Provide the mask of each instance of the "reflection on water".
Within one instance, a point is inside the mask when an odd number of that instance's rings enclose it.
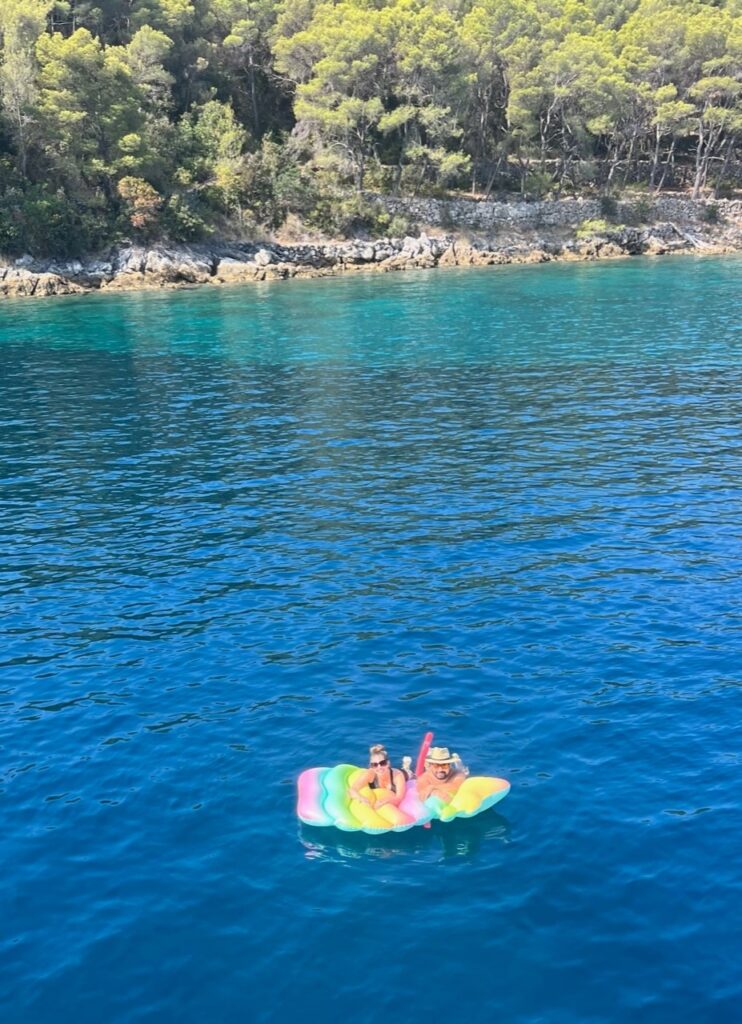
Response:
[[[494,809],[470,819],[456,819],[447,823],[434,821],[429,828],[415,827],[405,832],[392,832],[376,836],[360,832],[343,832],[332,827],[319,827],[300,824],[299,838],[306,851],[306,859],[340,862],[368,858],[386,859],[413,856],[434,861],[444,861],[456,858],[476,859],[484,847],[492,841],[510,842],[510,822]]]

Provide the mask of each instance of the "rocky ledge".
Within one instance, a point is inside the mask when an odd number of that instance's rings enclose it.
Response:
[[[320,277],[361,270],[389,271],[454,266],[482,266],[513,263],[540,263],[555,260],[590,260],[640,254],[659,255],[671,253],[725,253],[742,251],[742,221],[735,217],[716,224],[665,221],[639,227],[619,227],[588,232],[561,227],[498,232],[495,238],[464,236],[460,234],[420,234],[416,237],[295,245],[239,243],[184,247],[123,245],[96,259],[61,262],[41,261],[27,257],[0,263],[0,296],[44,296],[81,293],[96,290],[126,290],[274,280],[297,277]]]

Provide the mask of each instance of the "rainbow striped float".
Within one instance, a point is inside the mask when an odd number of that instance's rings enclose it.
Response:
[[[422,802],[418,797],[414,779],[407,782],[405,794],[399,805],[385,804],[378,808],[349,798],[349,786],[356,784],[366,774],[366,770],[346,763],[330,768],[309,768],[298,777],[297,815],[304,824],[319,826],[332,826],[348,832],[361,831],[371,834],[405,831],[417,825],[425,825],[432,820],[450,821],[456,818],[468,818],[487,810],[506,796],[511,785],[506,780],[492,777],[469,777],[462,784],[450,802],[446,803],[433,796]]]

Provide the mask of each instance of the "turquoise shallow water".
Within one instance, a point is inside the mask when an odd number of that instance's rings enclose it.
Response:
[[[0,864],[0,987],[4,1022],[358,1022],[714,1022],[737,1021],[740,1003],[740,651],[742,546],[740,260],[687,259],[368,277],[217,290],[6,303],[0,306],[0,431],[3,643],[0,652]],[[427,727],[479,771],[507,776],[514,786],[506,801],[480,818],[387,838],[360,837],[297,826],[293,778],[305,767],[361,758],[369,741],[412,755]]]

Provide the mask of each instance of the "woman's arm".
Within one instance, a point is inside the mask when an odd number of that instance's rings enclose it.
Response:
[[[400,769],[392,769],[392,778],[397,792],[389,790],[388,795],[376,801],[375,806],[379,807],[389,803],[398,806],[404,798],[406,790],[406,777]]]
[[[363,788],[368,785],[373,779],[373,773],[370,769],[365,772],[363,777],[356,782],[355,786],[348,785],[348,795],[351,800],[358,800],[364,803],[368,804],[369,800],[359,792],[359,789]]]

